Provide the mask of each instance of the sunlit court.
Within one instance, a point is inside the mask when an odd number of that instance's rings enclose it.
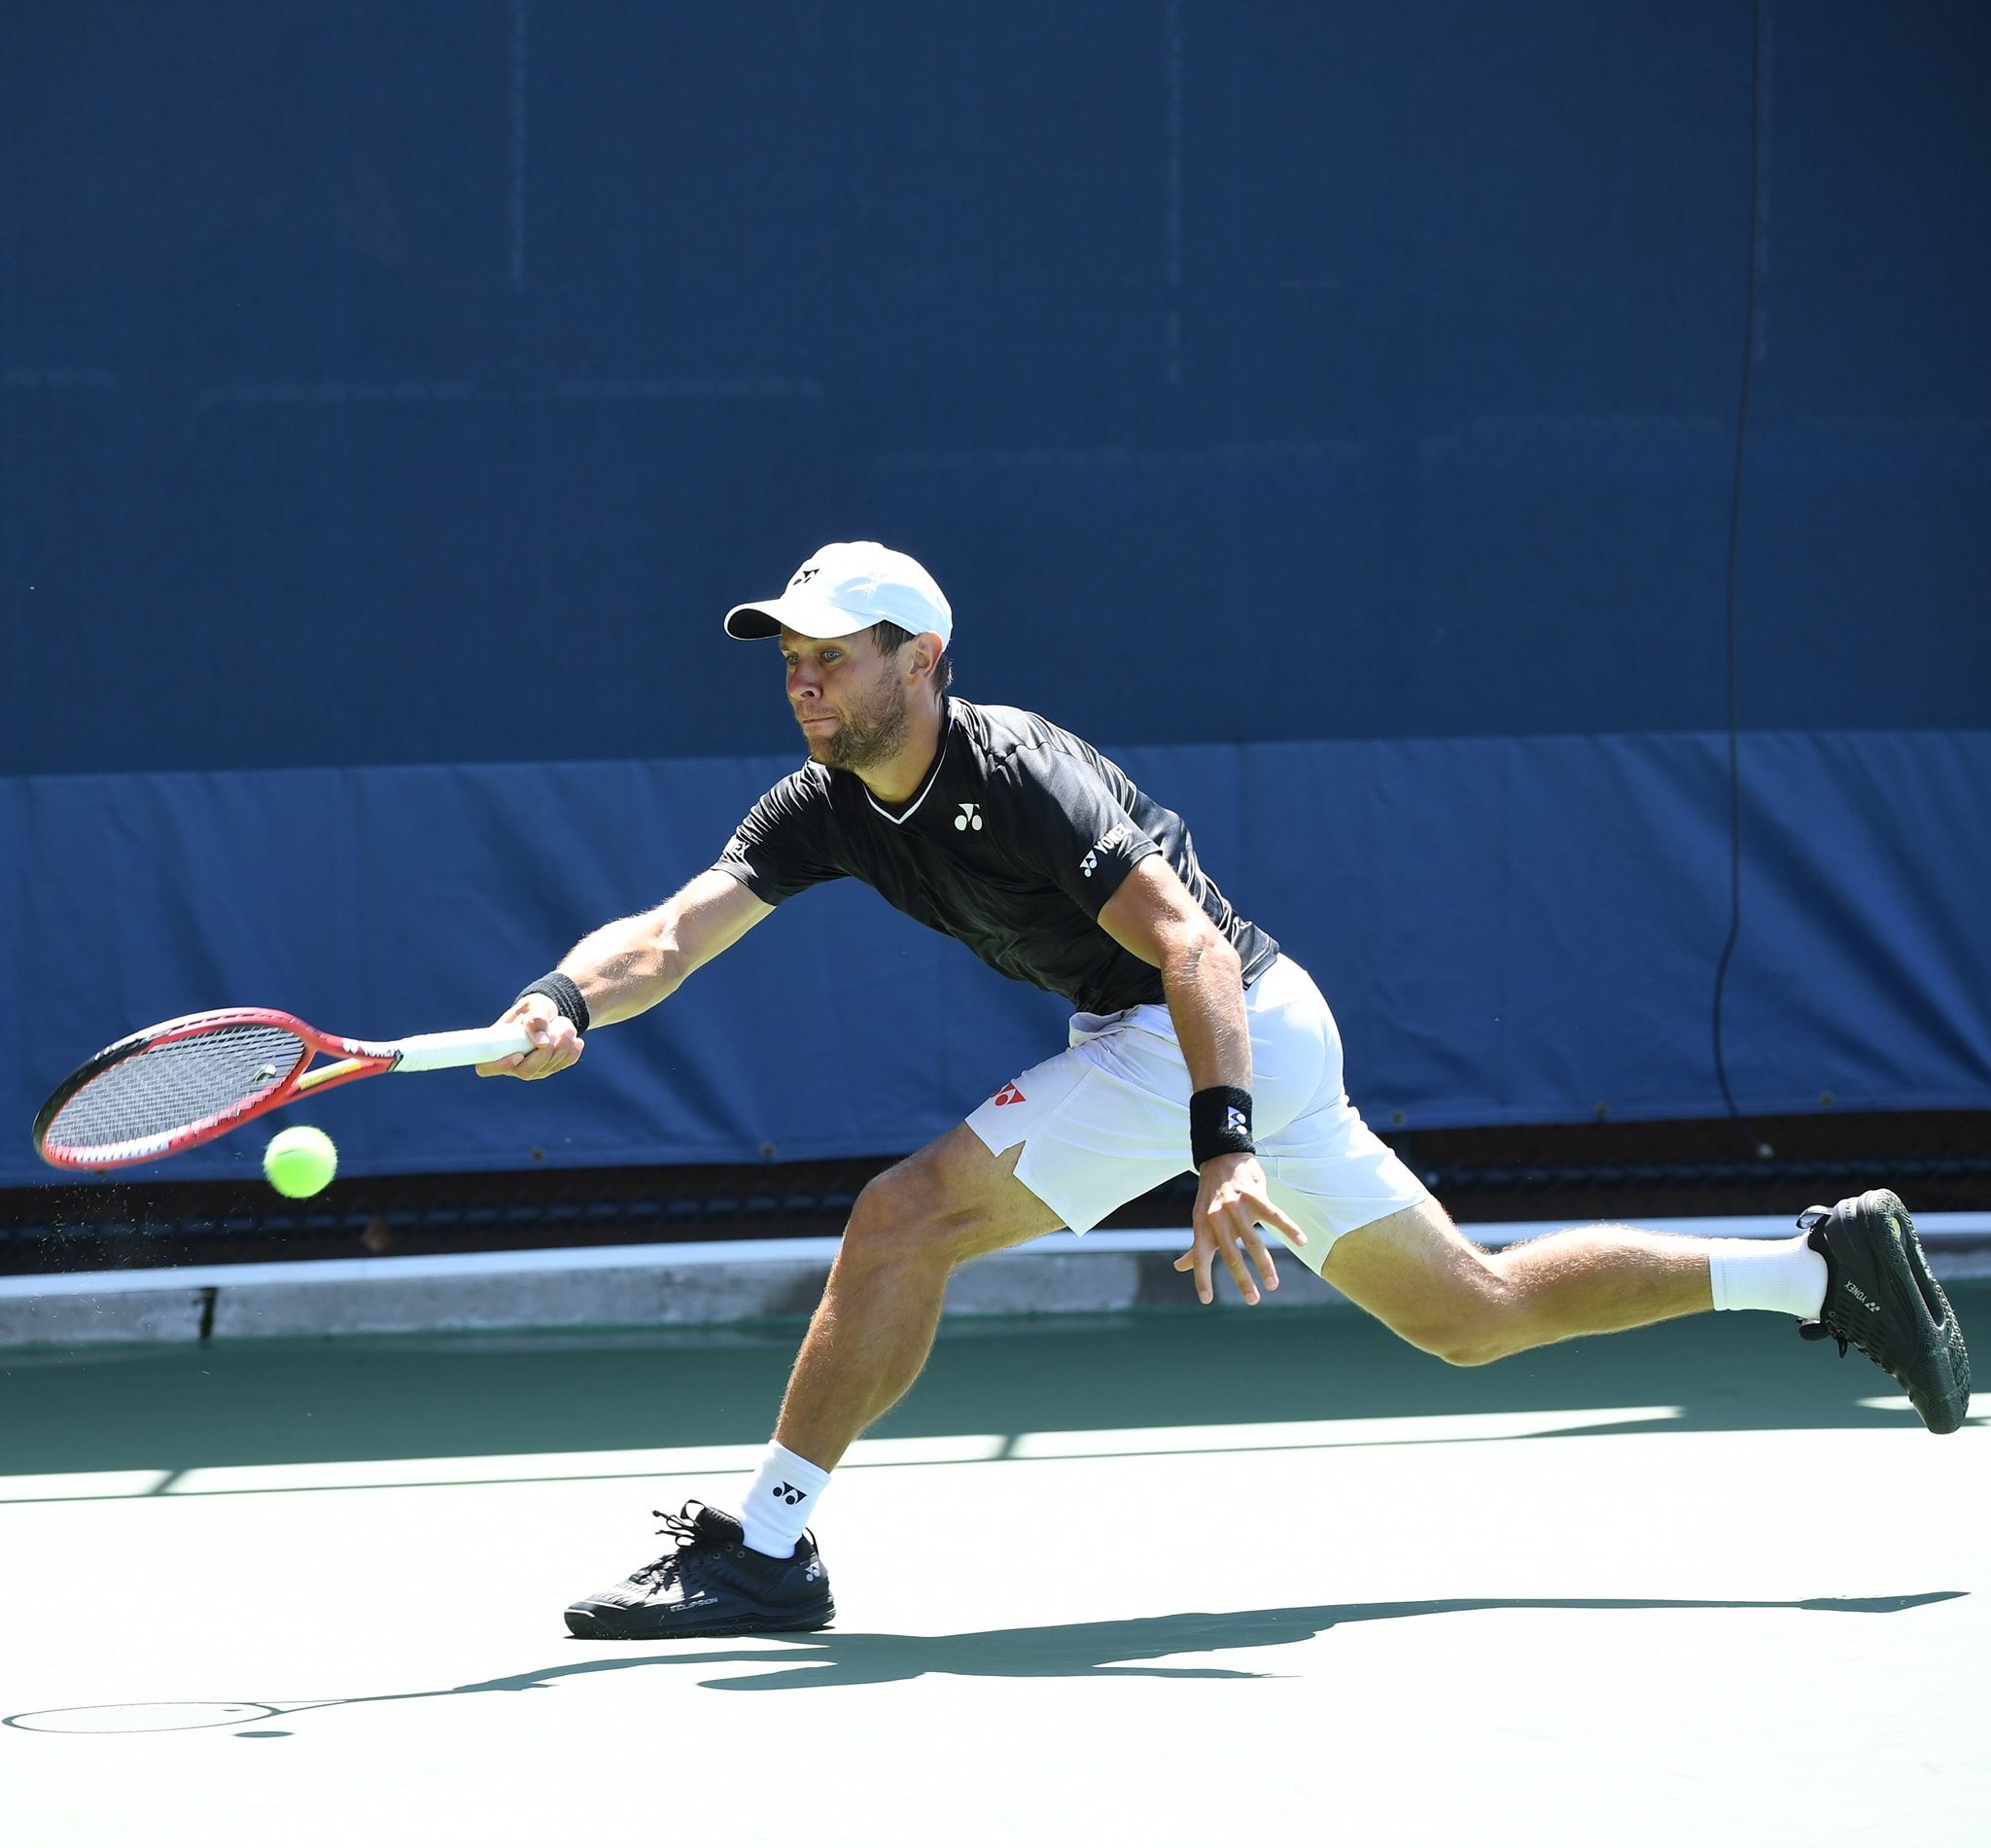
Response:
[[[978,4],[489,0],[62,0],[0,33],[0,1848],[420,1842],[1557,1848],[1991,1842],[1991,1416],[1979,1377],[1991,1346],[1991,12],[1955,0]]]
[[[824,1840],[925,1840],[937,1811],[964,1842],[1137,1836],[1187,1843],[1224,1827],[1298,1841],[1324,1811],[1358,1841],[1795,1841],[1829,1827],[1936,1829],[1981,1807],[1987,1435],[1980,1420],[1939,1444],[1863,1370],[1710,1317],[1463,1374],[1416,1354],[1348,1310],[1308,1308],[1254,1322],[1246,1311],[989,1321],[944,1336],[919,1391],[840,1469],[832,1564],[852,1615],[815,1636],[602,1646],[564,1635],[556,1615],[579,1575],[609,1576],[648,1511],[752,1465],[796,1331],[357,1338],[13,1358],[0,1568],[17,1602],[0,1688],[10,1832],[30,1842],[398,1839],[417,1814],[511,1840],[647,1827],[666,1798],[674,1826],[779,1841],[796,1804],[819,1802]],[[1991,1293],[1958,1285],[1959,1312],[1981,1320]],[[1842,1787],[1847,1738],[1859,1740],[1860,1790]]]

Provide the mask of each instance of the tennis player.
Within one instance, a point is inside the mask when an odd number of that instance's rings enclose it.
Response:
[[[834,1617],[830,1586],[808,1523],[848,1446],[909,1389],[926,1360],[955,1266],[1065,1226],[1083,1234],[1122,1204],[1192,1167],[1200,1176],[1189,1249],[1175,1262],[1206,1304],[1219,1263],[1250,1305],[1279,1282],[1265,1232],[1409,1342],[1460,1366],[1707,1309],[1772,1311],[1798,1318],[1801,1335],[1857,1345],[1899,1380],[1932,1431],[1955,1430],[1969,1406],[1969,1356],[1902,1203],[1882,1190],[1806,1212],[1784,1241],[1715,1239],[1591,1225],[1490,1253],[1474,1245],[1348,1101],[1336,1021],[1311,979],[1259,925],[1239,916],[1201,867],[1187,827],[1091,746],[1033,714],[949,697],[952,609],[921,564],[871,540],[827,544],[802,565],[779,597],[729,610],[730,635],[777,642],[809,761],[758,801],[715,864],[655,910],[595,930],[501,1017],[528,1025],[535,1048],[479,1070],[540,1080],[575,1063],[588,1030],[648,1010],[782,903],[839,876],[864,880],[899,910],[959,939],[996,969],[1069,999],[1068,1047],[1004,1082],[959,1125],[863,1188],[790,1377],[773,1442],[730,1512],[693,1502],[666,1520],[672,1551],[565,1613],[576,1635],[627,1639],[818,1629]]]

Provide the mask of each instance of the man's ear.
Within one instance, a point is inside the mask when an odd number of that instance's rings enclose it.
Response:
[[[909,678],[932,680],[944,648],[937,635],[926,632],[914,638],[910,648],[918,665],[916,669],[909,670]]]

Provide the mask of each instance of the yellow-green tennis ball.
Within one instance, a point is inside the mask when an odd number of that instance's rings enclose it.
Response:
[[[332,1178],[336,1168],[336,1149],[331,1137],[316,1127],[298,1126],[284,1130],[271,1138],[263,1155],[263,1170],[270,1185],[280,1194],[290,1198],[305,1198],[321,1192]]]

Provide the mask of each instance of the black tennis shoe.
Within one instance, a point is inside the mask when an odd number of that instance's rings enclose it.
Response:
[[[826,1626],[835,1616],[830,1587],[812,1535],[804,1534],[790,1559],[775,1559],[747,1547],[741,1523],[735,1517],[698,1502],[687,1502],[677,1517],[655,1511],[676,1548],[611,1587],[570,1606],[564,1616],[571,1634],[591,1639],[644,1639],[815,1630]]]
[[[1825,1257],[1828,1271],[1827,1294],[1819,1319],[1799,1324],[1805,1340],[1836,1339],[1842,1357],[1853,1344],[1895,1377],[1932,1432],[1948,1434],[1962,1424],[1970,1403],[1970,1362],[1962,1332],[1951,1306],[1930,1269],[1907,1211],[1893,1191],[1873,1190],[1830,1208],[1811,1206],[1796,1222],[1808,1234],[1807,1243]]]

